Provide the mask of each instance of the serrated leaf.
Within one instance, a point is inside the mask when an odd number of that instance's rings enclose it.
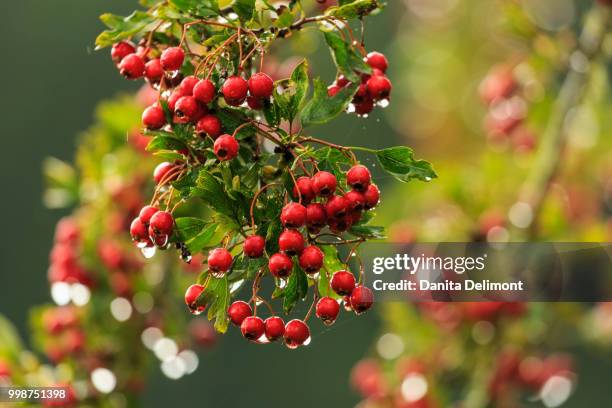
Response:
[[[340,270],[344,269],[344,264],[341,263],[338,257],[338,252],[336,247],[332,245],[320,245],[321,248],[324,254],[324,268],[319,272],[318,290],[321,296],[331,297],[337,299],[342,298],[334,292],[330,286],[330,280],[334,273]]]
[[[234,0],[232,4],[232,8],[234,12],[238,15],[241,21],[246,22],[251,20],[255,11],[255,6],[256,0]]]
[[[351,82],[360,82],[360,73],[365,73],[370,74],[372,71],[370,66],[365,63],[363,59],[351,45],[352,44],[346,42],[336,31],[329,31],[324,33],[325,38],[335,63],[341,73]]]
[[[146,12],[136,11],[126,17],[124,17],[108,13],[101,16],[100,20],[110,29],[100,33],[96,39],[96,44],[98,48],[102,48],[110,46],[120,41],[131,37],[144,31],[148,25],[154,22],[155,18]]]
[[[354,235],[361,237],[372,239],[382,239],[386,238],[384,231],[384,227],[378,226],[358,225],[354,225],[350,228],[349,232]]]
[[[343,88],[335,96],[329,96],[327,88],[321,79],[317,78],[314,82],[314,93],[312,98],[305,106],[301,114],[301,122],[304,127],[314,124],[323,124],[328,122],[338,116],[341,112],[345,111],[359,87],[356,83]]]
[[[201,219],[193,217],[181,217],[175,219],[176,228],[176,232],[180,238],[183,242],[188,240],[194,237],[201,232],[206,225],[205,221]]]
[[[281,117],[291,122],[298,114],[307,94],[309,86],[308,73],[308,63],[304,59],[294,70],[290,78],[288,79],[277,81],[274,91],[274,103],[277,105],[278,111]]]
[[[184,149],[188,146],[181,140],[174,137],[169,134],[159,134],[158,136],[154,136],[149,143],[146,148],[147,151],[158,151],[163,150],[168,151],[176,151]]]
[[[226,192],[222,183],[209,172],[206,170],[200,170],[196,183],[196,187],[192,190],[192,194],[197,196],[207,203],[210,207],[220,214],[224,215],[235,224],[239,222],[239,218],[238,207],[234,200],[232,200]]]
[[[374,11],[383,7],[383,4],[377,0],[355,0],[350,2],[344,1],[338,6],[328,8],[325,13],[326,15],[344,19],[351,19],[360,18]]]
[[[295,306],[298,300],[303,299],[306,297],[308,290],[308,281],[305,273],[294,261],[294,267],[292,273],[288,279],[288,281],[284,291],[283,309],[288,315]]]
[[[222,277],[224,278],[211,278],[205,290],[198,300],[198,304],[207,303],[210,305],[207,315],[210,321],[211,320],[215,319],[214,327],[218,332],[223,333],[227,331],[229,319],[228,320],[227,311],[231,298],[227,276]]]
[[[414,153],[412,149],[406,146],[397,146],[376,151],[377,157],[383,169],[392,175],[398,180],[403,182],[407,182],[413,179],[417,179],[423,181],[429,181],[438,177],[430,163],[424,160],[415,160],[413,156]]]

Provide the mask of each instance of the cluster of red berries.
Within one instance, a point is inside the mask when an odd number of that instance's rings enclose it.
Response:
[[[83,351],[85,343],[85,331],[79,326],[80,320],[76,308],[69,306],[61,306],[46,309],[42,315],[42,325],[46,335],[43,342],[43,346],[47,356],[52,362],[57,363],[69,357],[74,356]]]
[[[372,68],[372,74],[361,74],[361,82],[352,102],[352,106],[348,110],[354,110],[355,113],[361,116],[369,114],[377,103],[384,107],[388,104],[392,87],[391,82],[385,74],[388,67],[388,62],[386,58],[382,53],[376,52],[369,52],[365,58],[365,62]],[[328,87],[328,96],[335,96],[340,90],[352,84],[341,74],[332,85]]]
[[[91,287],[93,284],[93,279],[91,275],[79,261],[81,237],[79,229],[74,219],[66,217],[59,221],[56,226],[53,248],[50,253],[50,266],[48,272],[48,278],[51,283],[61,282],[70,283],[79,283]]]
[[[130,226],[130,233],[133,240],[139,248],[150,248],[155,247],[164,248],[168,247],[169,239],[174,229],[174,219],[171,213],[166,211],[161,211],[155,207],[147,205],[143,207],[139,214],[132,222]]]

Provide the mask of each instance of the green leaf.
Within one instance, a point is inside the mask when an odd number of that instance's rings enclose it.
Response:
[[[328,8],[325,13],[326,15],[344,19],[351,19],[360,18],[374,11],[383,7],[383,4],[377,0],[355,0],[350,2],[345,1],[339,6]]]
[[[122,40],[127,39],[146,30],[147,26],[154,22],[155,18],[146,12],[136,11],[129,16],[124,17],[108,13],[101,15],[100,20],[110,29],[101,33],[96,39],[97,48],[102,48],[107,47]]]
[[[255,6],[256,0],[235,0],[232,4],[232,8],[239,17],[241,21],[246,22],[251,20],[255,11]]]
[[[21,351],[23,347],[21,340],[16,329],[11,322],[2,315],[0,315],[0,355],[10,355],[16,357]]]
[[[291,26],[295,20],[295,16],[287,7],[278,17],[274,22],[274,26],[280,29],[286,28]]]
[[[176,227],[176,231],[180,238],[183,242],[193,238],[194,237],[199,234],[206,225],[206,223],[204,220],[192,217],[181,217],[175,219]]]
[[[147,146],[146,151],[157,151],[162,150],[169,151],[176,151],[184,149],[188,146],[181,140],[177,138],[172,136],[168,133],[164,132],[159,132],[157,136],[153,137]]]
[[[353,98],[359,87],[356,83],[342,89],[335,95],[331,97],[328,95],[327,88],[322,80],[318,78],[314,82],[314,94],[311,100],[305,106],[301,114],[301,120],[304,127],[314,124],[323,124],[328,122],[336,117],[345,110]]]
[[[227,311],[231,298],[227,276],[222,277],[224,278],[211,278],[204,292],[198,300],[199,305],[201,302],[210,304],[208,312],[208,316],[209,320],[215,319],[214,327],[218,332],[223,333],[227,331],[229,319],[228,320]]]
[[[291,122],[298,114],[307,94],[309,86],[308,75],[308,63],[304,59],[294,70],[290,78],[288,79],[277,81],[274,91],[274,101],[278,108],[278,112],[282,118],[284,118]]]
[[[284,300],[283,303],[283,308],[286,314],[291,312],[298,300],[303,299],[306,297],[308,289],[308,281],[305,273],[294,260],[294,268],[288,280],[287,285],[283,293]]]
[[[347,44],[337,31],[324,32],[325,39],[332,54],[335,63],[341,73],[351,82],[360,82],[360,73],[371,73],[372,71],[370,66],[365,63],[363,59],[353,47],[348,42]]]
[[[200,17],[207,17],[219,15],[220,11],[218,1],[214,0],[171,0],[170,2],[177,10],[190,13]]]
[[[196,182],[197,186],[192,190],[192,194],[199,197],[218,213],[225,215],[228,219],[233,220],[234,224],[238,224],[240,220],[239,208],[233,199],[232,200],[226,192],[221,181],[216,178],[209,172],[203,169],[199,174]]]
[[[428,181],[438,177],[430,163],[424,160],[415,160],[413,156],[413,150],[405,146],[397,146],[376,151],[377,157],[383,169],[392,175],[398,180],[403,182],[407,182],[413,179],[417,179],[423,181]]]
[[[324,254],[324,268],[319,272],[318,290],[321,296],[325,297],[325,296],[337,299],[342,298],[332,290],[330,286],[330,280],[334,273],[345,268],[344,264],[341,263],[338,257],[338,253],[337,248],[333,245],[321,245],[320,247]]]
[[[378,226],[358,225],[354,225],[350,228],[349,232],[354,235],[361,237],[373,239],[382,239],[386,238],[384,231],[384,227]]]

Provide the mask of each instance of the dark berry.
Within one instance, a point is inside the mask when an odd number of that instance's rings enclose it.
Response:
[[[238,141],[232,136],[227,134],[223,134],[215,140],[214,147],[214,152],[217,157],[220,161],[224,161],[231,160],[236,157],[238,153],[239,147]]]
[[[365,205],[365,198],[363,194],[357,191],[353,190],[345,194],[344,197],[348,203],[348,208],[350,213],[358,212],[364,209]]]
[[[346,215],[349,209],[349,201],[342,196],[334,195],[327,202],[325,207],[328,218],[341,218]]]
[[[192,96],[183,96],[177,100],[174,111],[179,118],[183,118],[187,120],[192,121],[198,117],[200,112],[200,108],[196,99]]]
[[[272,275],[278,278],[284,278],[290,275],[293,267],[293,263],[290,257],[282,253],[276,253],[271,256],[269,260],[268,265],[270,271]]]
[[[355,104],[355,112],[359,115],[363,116],[368,114],[373,111],[374,105],[373,101],[372,99],[368,97],[369,98],[364,98],[364,99]]]
[[[324,204],[314,203],[310,204],[306,207],[307,213],[306,222],[308,226],[317,229],[323,228],[327,223],[327,216]]]
[[[252,96],[248,96],[246,100],[248,105],[250,109],[255,110],[260,110],[264,108],[265,104],[264,100]]]
[[[332,289],[339,295],[343,296],[350,295],[354,289],[356,284],[355,278],[352,273],[344,270],[335,272],[333,276],[330,284]]]

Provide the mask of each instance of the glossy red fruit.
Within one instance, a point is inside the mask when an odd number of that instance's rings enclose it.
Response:
[[[345,194],[344,197],[348,203],[348,208],[350,213],[359,212],[365,208],[365,196],[361,193],[357,191],[353,190]]]
[[[310,337],[310,331],[306,323],[299,319],[295,319],[288,322],[285,326],[285,331],[284,335],[285,343],[289,348],[294,349],[304,344]]]
[[[186,304],[192,312],[200,313],[204,311],[207,305],[198,305],[197,301],[198,299],[205,289],[203,285],[195,284],[188,287],[185,294],[185,302]]]
[[[193,94],[194,89],[195,85],[199,82],[198,78],[192,75],[191,75],[184,78],[183,79],[178,87],[183,94],[186,95],[192,96]]]
[[[344,87],[351,83],[350,82],[344,75],[341,75],[336,79],[335,84],[340,87]]]
[[[159,105],[155,104],[146,108],[142,114],[142,123],[147,129],[152,130],[156,130],[162,128],[166,123],[166,118],[163,109]]]
[[[278,241],[280,250],[290,256],[296,255],[301,253],[304,249],[305,241],[301,233],[297,230],[287,229],[280,234]]]
[[[278,278],[284,278],[290,275],[293,267],[293,263],[290,257],[285,254],[281,253],[276,253],[271,256],[269,260],[268,265],[270,271],[272,275]]]
[[[175,167],[174,163],[166,162],[162,162],[154,169],[153,176],[154,179],[157,184],[160,184],[161,181],[166,182],[170,181],[175,177],[172,175],[168,175],[170,171],[172,171]]]
[[[364,99],[355,104],[355,113],[361,116],[371,113],[374,107],[374,104],[372,99],[368,97],[369,98],[364,98]]]
[[[196,125],[196,131],[201,137],[205,137],[207,135],[214,139],[221,134],[221,122],[218,117],[212,114],[207,114],[200,118]]]
[[[299,257],[299,265],[305,272],[309,274],[313,274],[319,271],[323,265],[324,255],[320,248],[315,245],[310,245],[303,250]]]
[[[306,222],[308,226],[317,229],[323,228],[327,223],[327,215],[326,210],[324,205],[319,203],[312,203],[314,204],[309,204],[306,208],[307,211]]]
[[[298,228],[304,225],[306,221],[307,212],[306,207],[298,203],[292,202],[284,206],[281,212],[280,219],[283,225],[288,228]]]
[[[312,186],[312,182],[310,178],[305,176],[301,176],[296,180],[296,184],[293,189],[293,195],[294,199],[299,200],[301,194],[302,204],[308,204],[315,196]],[[299,194],[297,193],[299,189]]]
[[[326,325],[330,325],[334,323],[338,315],[340,310],[340,306],[336,300],[330,297],[323,297],[317,302],[316,309],[316,316],[322,320]]]
[[[349,209],[349,201],[345,198],[343,196],[333,195],[327,202],[325,206],[326,211],[328,218],[341,218],[346,215]]]
[[[136,52],[136,48],[135,48],[134,44],[128,41],[121,41],[121,42],[114,44],[111,49],[111,57],[113,61],[117,64],[121,62],[125,57]]]
[[[210,270],[214,272],[226,272],[230,269],[232,264],[233,258],[231,254],[227,249],[223,248],[216,248],[209,252],[208,259],[208,265]]]
[[[161,66],[160,58],[156,58],[149,61],[145,64],[145,70],[144,74],[146,78],[150,83],[155,84],[159,83],[163,76],[164,72]]]
[[[248,82],[248,88],[251,95],[256,98],[265,99],[269,98],[272,96],[274,85],[272,78],[263,72],[259,72],[251,76]]]
[[[264,322],[260,317],[254,316],[250,316],[245,318],[241,324],[241,331],[243,335],[247,340],[254,341],[258,340],[264,334],[265,330],[265,326]]]
[[[328,96],[332,97],[336,95],[342,89],[340,86],[336,85],[332,85],[327,88],[327,92]]]
[[[347,212],[345,215],[339,218],[328,218],[328,223],[330,230],[334,233],[340,233],[348,230],[352,226],[353,222],[353,218],[351,214]]]
[[[192,121],[197,118],[200,112],[200,108],[196,99],[192,96],[181,96],[176,102],[174,112],[179,118],[183,118],[187,120]]]
[[[183,95],[181,91],[177,88],[170,95],[167,101],[169,110],[173,112],[175,111],[177,101],[182,97],[187,95]]]
[[[230,160],[236,157],[238,153],[239,149],[239,145],[237,140],[233,136],[226,134],[219,136],[215,141],[214,146],[214,152],[217,157],[220,161],[225,161]]]
[[[143,77],[145,69],[145,64],[141,57],[135,54],[129,54],[121,60],[119,66],[119,70],[121,74],[128,79],[134,80]]]
[[[228,104],[233,106],[237,106],[243,103],[247,96],[248,88],[247,82],[242,77],[236,76],[232,76],[227,79],[224,83],[222,87],[222,91],[224,98]]]
[[[271,316],[265,320],[264,325],[265,323],[265,335],[268,340],[272,342],[277,340],[283,336],[285,332],[285,324],[282,318],[275,316]]]
[[[265,104],[264,100],[252,96],[248,96],[246,100],[248,105],[250,109],[255,110],[260,110],[264,108],[264,104]]]
[[[153,231],[155,236],[162,235],[169,235],[173,232],[174,222],[173,216],[169,212],[163,211],[157,211],[151,218],[150,223],[150,227]]]
[[[146,242],[149,238],[147,225],[138,217],[131,222],[130,228],[130,234],[133,241],[138,242]]]
[[[335,272],[332,278],[330,285],[332,289],[339,295],[343,296],[350,295],[353,291],[356,283],[355,278],[352,273],[345,270]]]
[[[252,315],[252,310],[251,306],[247,303],[243,301],[236,301],[232,303],[228,309],[228,316],[231,322],[236,326],[240,326],[247,317]]]
[[[315,195],[323,197],[327,197],[332,195],[335,191],[337,186],[337,182],[336,177],[332,174],[328,172],[324,171],[318,171],[312,178],[312,189]]]
[[[388,99],[391,92],[392,87],[391,82],[386,76],[372,76],[367,82],[366,86],[367,86],[368,93],[373,100],[377,100]]]
[[[354,190],[361,192],[366,192],[367,188],[371,183],[371,174],[368,168],[362,165],[354,165],[347,173],[347,184]]]
[[[245,239],[243,247],[243,250],[246,255],[251,258],[259,258],[264,255],[265,245],[265,239],[261,236],[257,235],[253,235]]]
[[[362,285],[360,285],[354,288],[350,296],[350,303],[352,308],[356,314],[360,314],[364,312],[370,308],[373,304],[374,300],[373,292],[368,288]]]
[[[384,73],[388,67],[388,63],[387,59],[383,54],[379,52],[374,51],[367,54],[366,61],[369,66],[373,68],[378,69]]]
[[[380,192],[378,188],[375,184],[370,184],[364,194],[365,200],[365,208],[367,209],[371,209],[377,206],[379,202],[380,196]]]
[[[144,207],[143,207],[140,212],[139,214],[139,218],[143,223],[148,225],[153,215],[159,211],[159,209],[153,206],[148,205]]]
[[[160,59],[162,68],[166,71],[175,71],[181,68],[184,60],[185,54],[181,47],[170,47],[163,51]]]
[[[211,103],[214,99],[216,95],[216,90],[214,85],[211,80],[206,79],[202,79],[194,85],[193,91],[193,95],[200,103],[207,104]]]

